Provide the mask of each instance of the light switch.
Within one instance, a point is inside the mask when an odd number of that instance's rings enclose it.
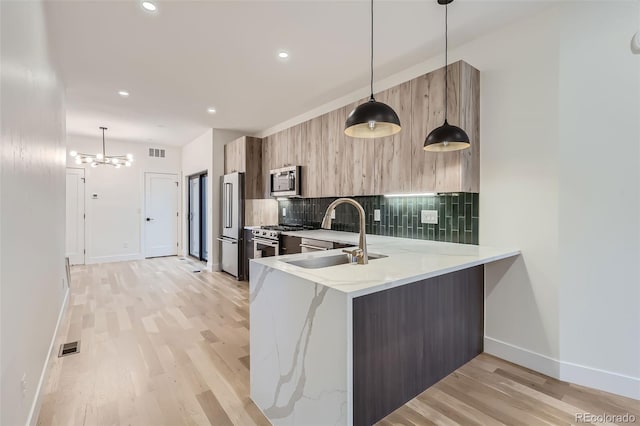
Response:
[[[380,209],[374,209],[374,221],[380,221],[381,219],[381,213]]]
[[[282,210],[282,216],[285,217],[286,217],[286,207],[283,207]]]
[[[437,224],[438,222],[438,211],[436,210],[421,210],[421,223],[426,224]]]

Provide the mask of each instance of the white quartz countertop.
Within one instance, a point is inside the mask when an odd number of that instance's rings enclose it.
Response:
[[[520,249],[501,249],[489,247],[372,235],[367,235],[368,250],[369,254],[382,254],[389,257],[371,260],[367,265],[347,264],[315,269],[309,269],[286,263],[288,261],[335,255],[343,252],[338,249],[256,259],[252,261],[337,290],[356,297],[472,267],[519,255]],[[287,235],[357,245],[359,237],[357,233],[323,230],[282,232]]]

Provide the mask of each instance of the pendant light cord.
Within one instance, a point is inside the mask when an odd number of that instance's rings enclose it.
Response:
[[[370,4],[371,20],[371,38],[370,61],[370,89],[371,93],[370,100],[373,101],[374,99],[373,92],[374,70],[374,55],[373,51],[374,47],[374,17],[373,4],[373,0],[371,0]]]
[[[102,130],[103,142],[103,162],[106,157],[105,138],[105,129],[103,126]]]
[[[448,4],[445,4],[445,123],[447,122],[448,110]]]

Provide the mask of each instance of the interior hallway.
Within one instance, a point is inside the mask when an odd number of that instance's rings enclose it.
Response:
[[[203,267],[201,263],[173,257],[73,267],[69,305],[59,332],[55,351],[61,343],[81,339],[81,353],[61,358],[52,357],[38,425],[269,425],[267,421],[249,398],[249,329],[248,286],[246,282],[238,282],[223,273],[193,272]],[[637,401],[565,383],[484,354],[459,369],[381,421],[383,425],[474,424],[480,425],[501,424],[576,424],[575,413],[588,412],[599,415],[632,413],[640,425],[640,408]]]

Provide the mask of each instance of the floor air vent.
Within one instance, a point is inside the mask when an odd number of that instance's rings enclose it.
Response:
[[[73,342],[65,343],[61,345],[60,346],[58,357],[63,357],[69,355],[76,354],[80,352],[80,341],[75,341]]]

